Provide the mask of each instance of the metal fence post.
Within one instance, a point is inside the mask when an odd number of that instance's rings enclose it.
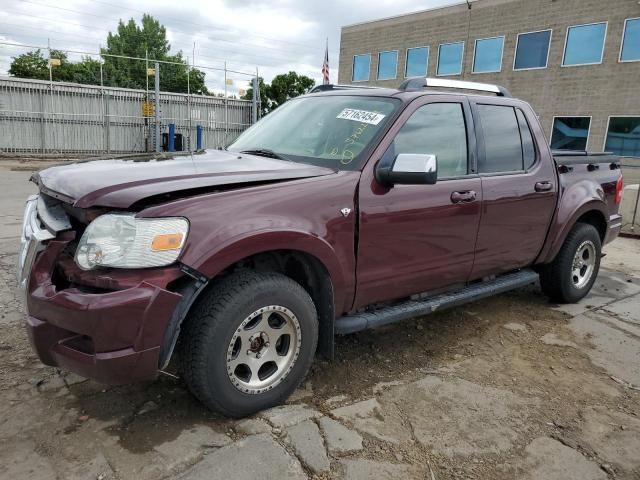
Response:
[[[160,86],[160,70],[159,63],[155,61],[155,144],[155,151],[160,153],[161,149],[160,126],[160,102],[159,98]]]
[[[44,94],[42,90],[39,92],[40,106],[40,123],[41,129],[40,127],[41,143],[41,153],[45,155],[46,147],[46,122],[44,108],[45,101],[44,98]]]
[[[224,64],[224,105],[225,127],[225,133],[222,147],[226,147],[228,136],[228,108],[227,85],[227,65],[225,61]]]
[[[103,132],[104,150],[106,153],[110,153],[110,123],[108,115],[108,109],[107,100],[105,96],[103,77],[103,66],[101,61],[100,66],[100,87],[102,108],[103,118]]]
[[[640,188],[639,186],[636,197],[636,202],[634,210],[634,212],[631,224],[631,231],[635,233],[635,228],[637,217],[637,215],[640,203]]]
[[[257,76],[252,81],[253,85],[252,106],[252,123],[256,123],[257,122],[258,114],[257,110],[258,106],[257,98],[258,96],[259,80]]]
[[[149,116],[148,114],[149,110],[149,72],[148,51],[149,50],[145,49],[145,78],[146,82],[145,99],[144,106],[145,104],[145,109],[143,110],[144,122],[144,132],[145,152],[150,152],[151,150],[149,143],[150,143],[150,139]]]

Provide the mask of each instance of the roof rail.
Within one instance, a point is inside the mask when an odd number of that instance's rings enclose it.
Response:
[[[487,92],[494,93],[498,96],[507,97],[512,97],[511,93],[504,87],[498,85],[483,83],[455,80],[426,77],[414,77],[405,80],[398,88],[402,91],[411,91],[420,90],[426,87],[437,87]]]
[[[360,89],[375,89],[380,87],[367,86],[361,85],[352,85],[330,84],[324,84],[322,85],[318,85],[312,88],[308,93],[316,93],[331,90],[339,90]]]

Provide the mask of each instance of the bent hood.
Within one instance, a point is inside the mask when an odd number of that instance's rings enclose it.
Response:
[[[212,150],[205,153],[169,158],[97,160],[47,168],[32,177],[43,192],[82,208],[97,206],[117,208],[126,208],[143,199],[154,196],[190,190],[203,191],[236,184],[245,185],[313,177],[336,173],[332,169],[245,154],[240,154],[216,150]]]

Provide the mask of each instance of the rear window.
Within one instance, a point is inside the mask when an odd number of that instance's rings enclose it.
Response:
[[[484,142],[484,156],[479,159],[478,169],[479,173],[493,173],[521,171],[528,169],[534,164],[536,155],[533,137],[525,117],[521,111],[510,106],[492,105],[478,105],[478,109]]]

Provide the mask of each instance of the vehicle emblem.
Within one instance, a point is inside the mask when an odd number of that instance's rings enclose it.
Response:
[[[350,208],[345,208],[347,207],[343,208],[340,211],[343,216],[346,217],[350,214],[351,210]]]

